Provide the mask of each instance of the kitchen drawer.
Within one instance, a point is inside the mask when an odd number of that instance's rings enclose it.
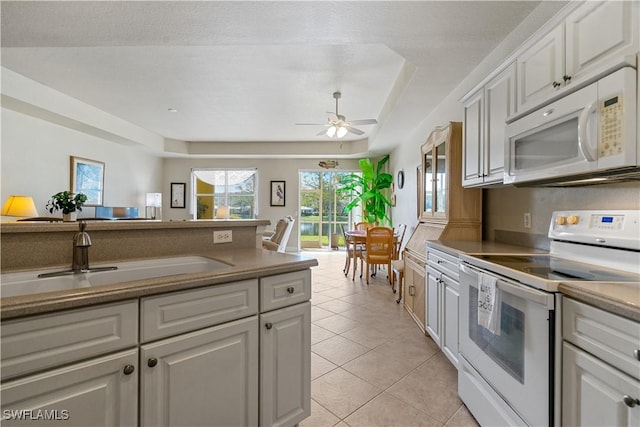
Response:
[[[123,303],[95,306],[74,310],[7,321],[2,323],[1,348],[1,376],[3,381],[7,379],[126,348],[135,346],[138,341],[138,306],[137,299]]]
[[[215,325],[253,315],[258,313],[258,281],[254,279],[167,294],[141,299],[141,341],[146,342]]]
[[[311,298],[311,270],[304,270],[295,272],[267,277],[260,279],[260,306],[261,312],[268,311],[306,301]]]
[[[563,339],[577,346],[637,379],[640,379],[640,354],[640,323],[565,297],[563,301]]]
[[[452,279],[459,280],[459,275],[458,258],[456,257],[434,249],[429,247],[427,250],[427,264],[437,270],[447,275]]]

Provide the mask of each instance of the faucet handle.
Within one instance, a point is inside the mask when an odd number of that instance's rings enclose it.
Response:
[[[79,230],[80,232],[84,232],[86,228],[86,221],[80,221],[79,224]]]

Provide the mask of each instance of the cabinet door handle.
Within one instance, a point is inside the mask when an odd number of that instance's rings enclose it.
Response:
[[[271,322],[267,322],[265,325],[265,328],[268,330],[272,329],[273,326]]]
[[[561,83],[554,81],[552,84],[553,88],[557,88],[557,87],[561,86]]]
[[[293,294],[295,291],[294,287],[291,287],[291,286],[287,288],[287,292],[290,294]]]
[[[147,362],[148,367],[152,367],[151,368],[156,366],[158,362],[158,360],[159,359],[151,357],[153,358],[149,358]]]
[[[624,395],[623,400],[626,405],[631,408],[636,407],[634,406],[640,405],[640,400],[636,398],[634,398],[628,395]]]
[[[437,264],[441,264],[444,262],[441,260],[437,260]]]
[[[640,349],[635,349],[633,352],[634,357],[638,360],[640,361]]]
[[[571,80],[571,76],[565,75],[563,77],[564,82],[567,82]]]
[[[129,364],[125,365],[123,372],[125,375],[130,375],[135,371],[135,367],[133,365]]]
[[[414,296],[415,294],[415,287],[416,286],[412,285],[410,286],[409,287],[409,295]]]

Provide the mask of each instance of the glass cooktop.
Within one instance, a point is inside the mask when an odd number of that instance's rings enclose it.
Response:
[[[640,282],[640,275],[624,271],[608,269],[600,266],[573,261],[560,258],[549,255],[474,255],[474,257],[483,260],[524,273],[548,280],[583,281],[626,282]]]

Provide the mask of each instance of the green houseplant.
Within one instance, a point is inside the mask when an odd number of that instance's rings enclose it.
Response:
[[[385,155],[376,165],[369,158],[359,159],[359,165],[362,173],[361,175],[353,173],[344,176],[340,183],[340,192],[344,194],[351,195],[352,199],[344,208],[342,212],[347,213],[360,204],[363,209],[363,218],[365,222],[374,223],[382,223],[387,222],[390,226],[392,223],[386,208],[392,205],[387,197],[384,190],[390,188],[393,178],[391,174],[382,172],[383,166],[389,161],[389,155]]]
[[[55,211],[61,210],[64,216],[77,212],[82,211],[82,206],[87,200],[87,196],[82,193],[75,194],[68,191],[63,191],[53,195],[46,205],[46,209],[51,213]]]

